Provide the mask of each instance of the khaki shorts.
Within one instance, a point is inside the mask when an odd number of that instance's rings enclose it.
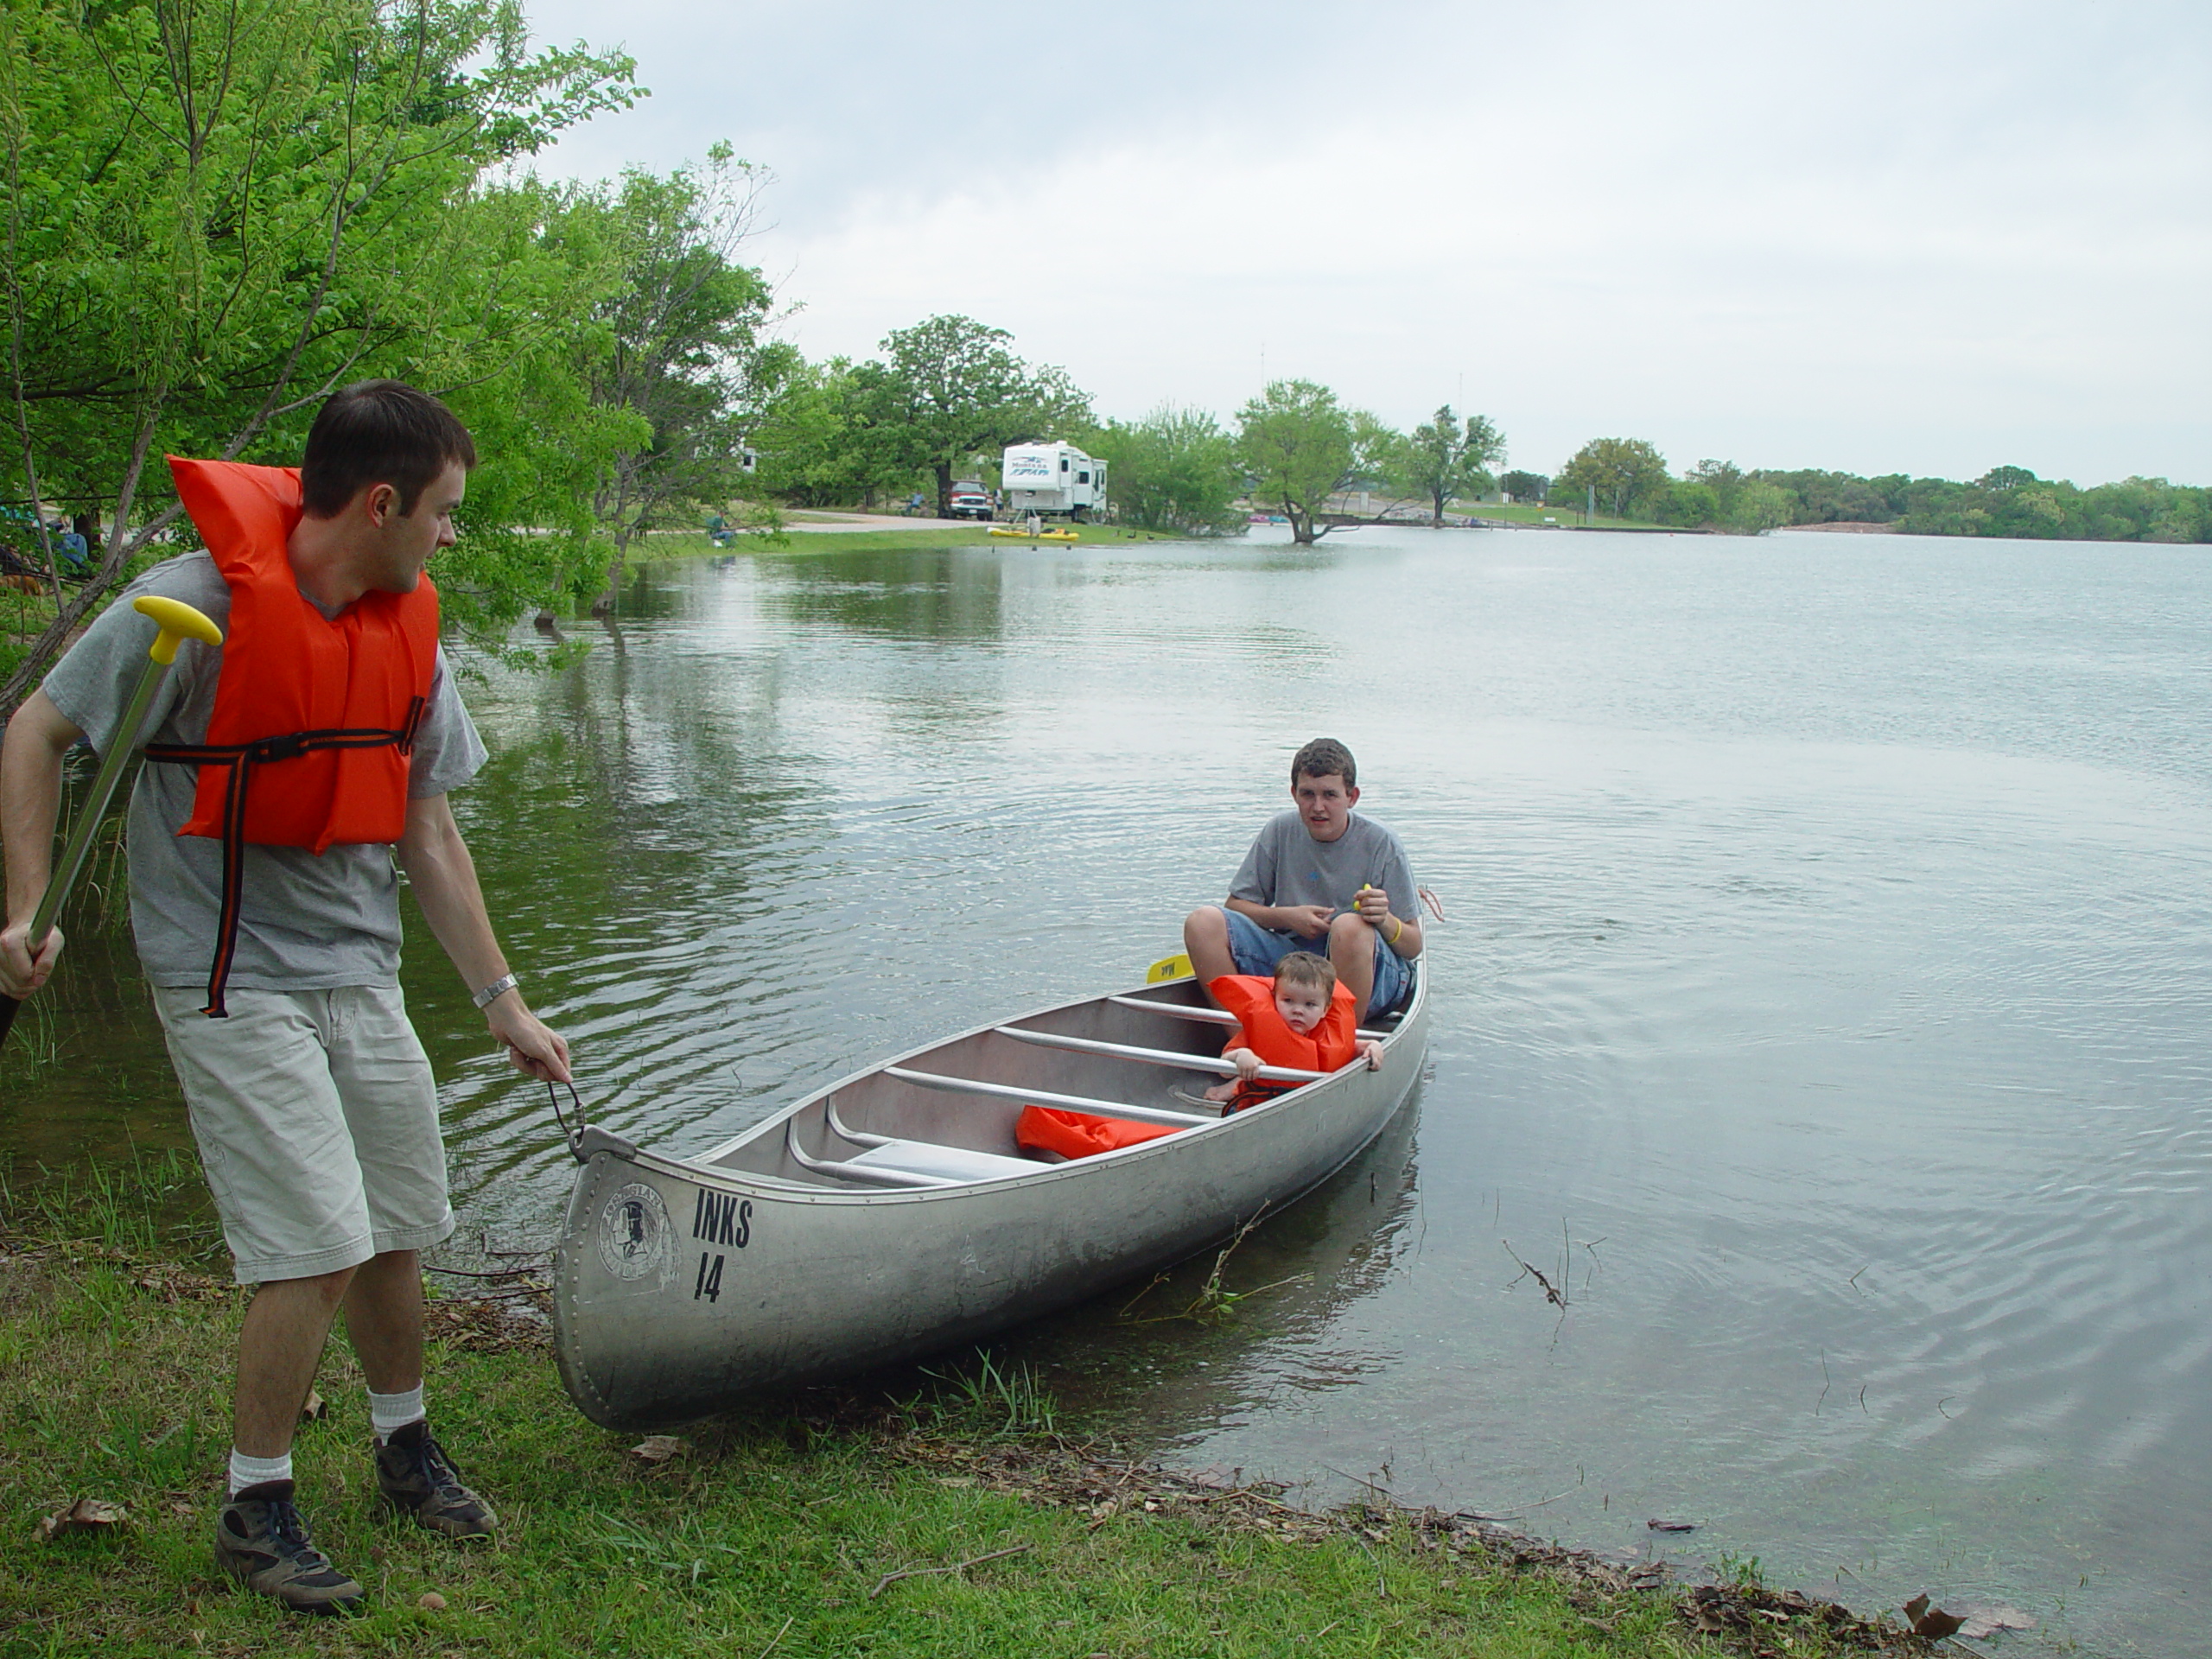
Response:
[[[154,997],[239,1283],[257,1283],[316,1275],[357,1266],[378,1253],[427,1248],[454,1231],[432,1071],[396,988],[361,987],[291,993],[232,988],[227,1019],[206,1018],[202,988],[155,987]]]

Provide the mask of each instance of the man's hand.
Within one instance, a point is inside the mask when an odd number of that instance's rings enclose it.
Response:
[[[1311,905],[1276,907],[1274,913],[1281,920],[1280,931],[1289,931],[1301,938],[1325,937],[1328,932],[1334,913],[1328,906]]]
[[[48,982],[65,942],[59,926],[50,928],[42,948],[34,956],[28,948],[29,919],[0,931],[0,992],[18,1001],[30,995]]]
[[[1350,907],[1351,912],[1371,926],[1380,929],[1387,925],[1390,918],[1389,897],[1384,889],[1370,886],[1363,887],[1355,896]]]
[[[565,1084],[572,1082],[567,1042],[527,1008],[519,995],[512,990],[496,1000],[486,1011],[492,1034],[507,1047],[510,1062],[518,1070],[537,1078]]]

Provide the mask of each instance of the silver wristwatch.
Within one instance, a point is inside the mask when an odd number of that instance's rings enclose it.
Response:
[[[518,976],[512,973],[508,973],[474,993],[472,1001],[480,1011],[488,1007],[490,1003],[518,984]]]

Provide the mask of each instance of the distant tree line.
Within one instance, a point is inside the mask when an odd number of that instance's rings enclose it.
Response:
[[[1681,477],[1672,476],[1656,448],[1640,440],[1599,439],[1584,445],[1548,483],[1548,499],[1571,510],[1594,499],[1609,515],[1684,528],[1749,533],[1789,526],[1833,523],[1876,523],[1904,533],[2045,539],[2189,543],[2212,541],[2212,491],[2140,476],[2085,489],[2065,480],[2045,480],[2023,467],[2002,466],[1969,482],[1893,474],[1868,477],[1824,470],[1740,469],[1730,461],[1705,461]],[[1538,486],[1545,480],[1516,474],[1505,482]]]

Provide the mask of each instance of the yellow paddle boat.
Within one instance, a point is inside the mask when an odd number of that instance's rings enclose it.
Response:
[[[987,533],[993,537],[1061,543],[1076,543],[1080,539],[1077,531],[1068,529],[1044,529],[1033,535],[1023,529],[1011,525],[993,525]]]

